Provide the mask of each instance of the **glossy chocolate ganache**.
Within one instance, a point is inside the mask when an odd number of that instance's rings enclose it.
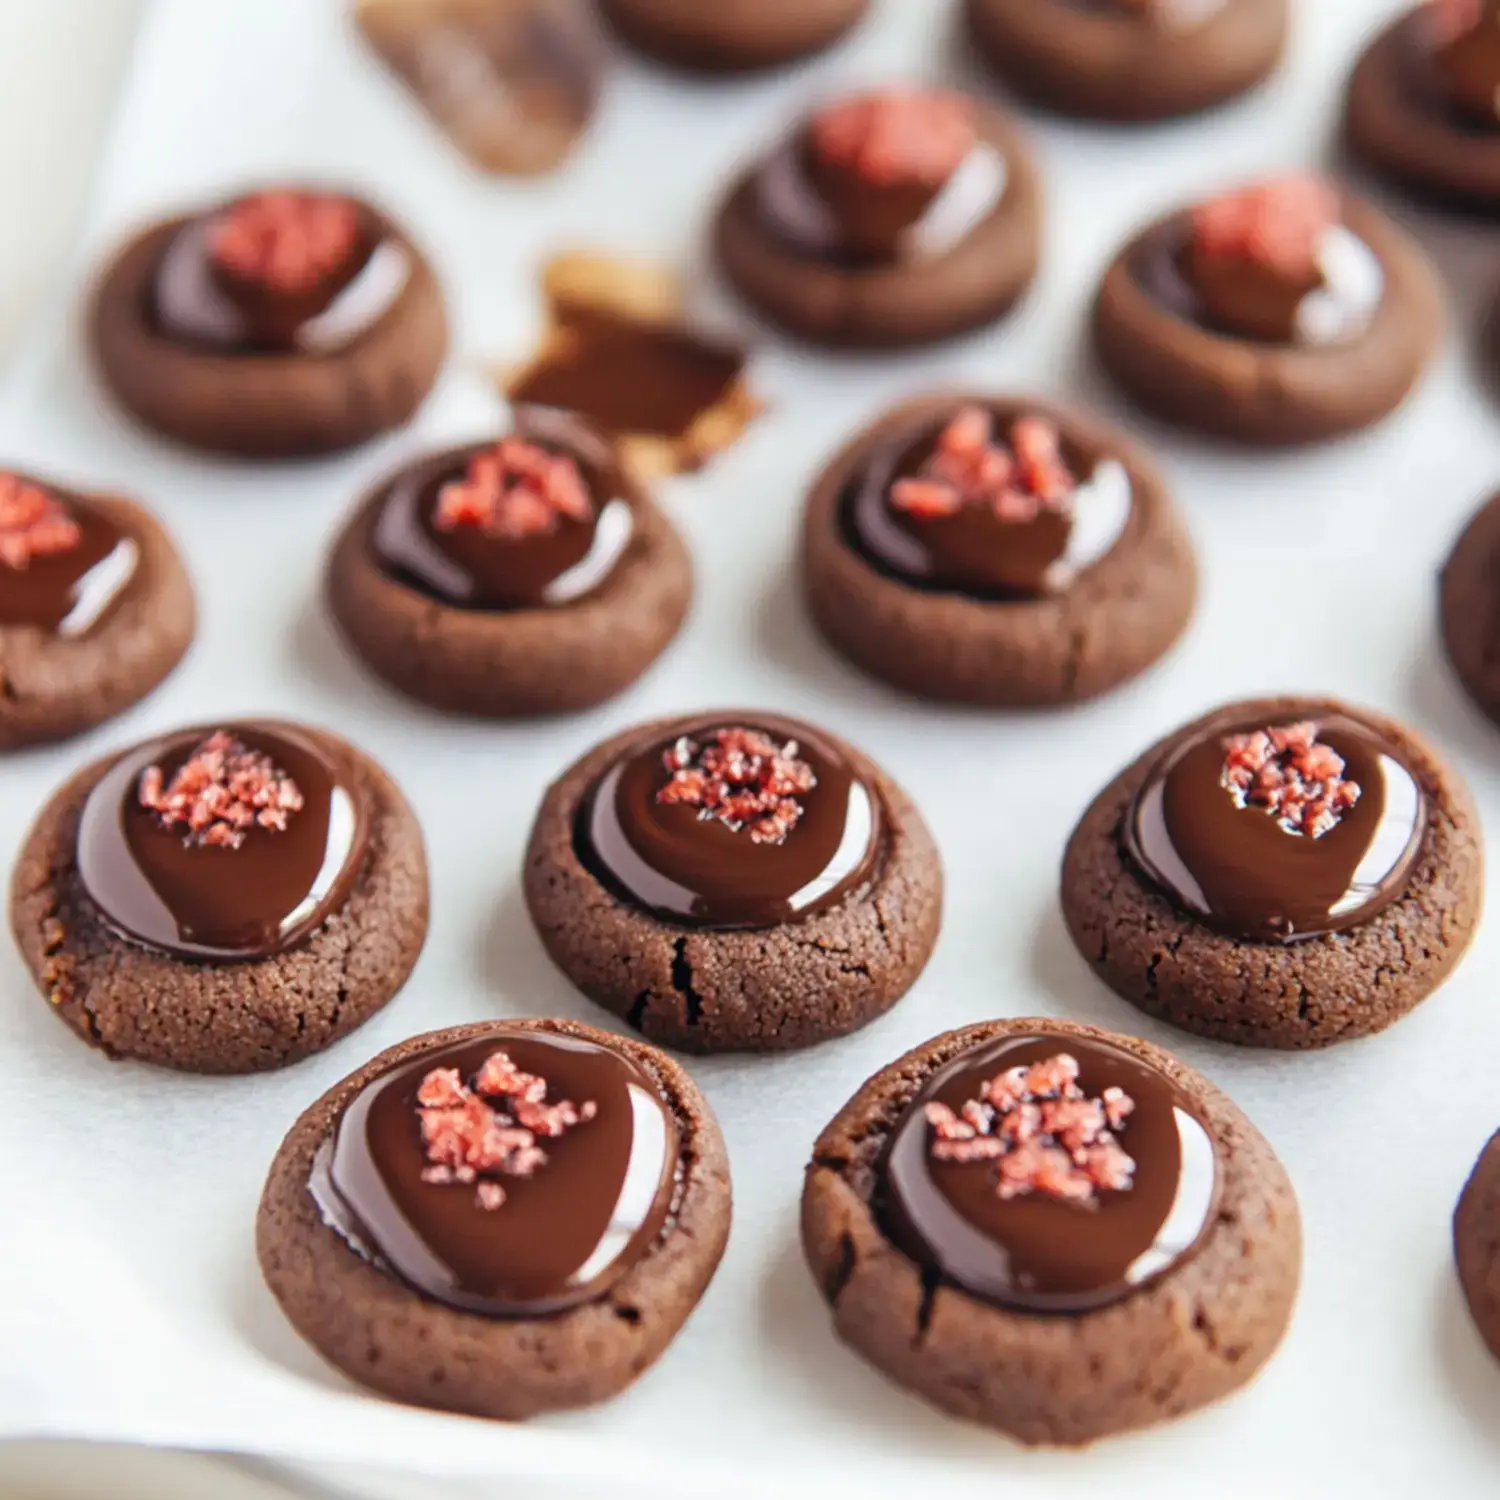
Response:
[[[363,867],[369,836],[369,811],[342,749],[314,732],[288,723],[258,721],[181,731],[129,750],[101,777],[84,802],[77,838],[77,868],[85,895],[119,936],[187,961],[247,961],[268,959],[306,939],[346,901]]]
[[[135,576],[139,560],[139,544],[98,507],[85,498],[23,475],[0,471],[0,627],[27,627],[64,639],[81,636],[103,620]]]
[[[851,269],[933,260],[952,251],[1002,203],[1008,176],[1004,156],[977,130],[975,105],[959,94],[929,89],[889,89],[839,101],[817,112],[760,166],[755,187],[758,208],[765,227],[793,251]]]
[[[874,1208],[885,1231],[899,1249],[954,1288],[1002,1307],[1038,1314],[1082,1312],[1116,1302],[1192,1256],[1212,1222],[1220,1190],[1215,1144],[1191,1102],[1161,1071],[1107,1042],[1039,1033],[980,1045],[930,1076],[896,1124],[879,1161]]]
[[[349,347],[376,325],[401,297],[413,269],[411,252],[374,208],[344,196],[288,189],[252,193],[186,221],[169,240],[151,284],[147,320],[164,339],[209,353],[229,356],[328,355]]]
[[[426,457],[395,475],[381,495],[371,540],[376,558],[385,573],[451,607],[487,612],[566,605],[590,593],[607,579],[635,535],[635,513],[611,446],[580,419],[550,408],[519,407],[512,433],[495,441],[468,445]]]
[[[603,883],[624,899],[668,921],[686,926],[722,929],[768,927],[826,910],[865,884],[874,874],[884,829],[880,798],[835,744],[801,723],[759,715],[728,714],[686,722],[640,744],[603,772],[580,809],[575,841],[580,859]]]
[[[420,1054],[374,1079],[352,1098],[314,1159],[310,1189],[326,1223],[358,1253],[434,1301],[466,1311],[501,1317],[542,1317],[599,1298],[649,1252],[668,1225],[678,1190],[681,1143],[677,1121],[655,1080],[626,1055],[594,1043],[544,1031],[497,1028],[487,1035]]]
[[[965,402],[945,416],[923,418],[879,441],[862,459],[846,487],[841,511],[845,533],[852,545],[879,570],[910,586],[992,600],[1031,598],[1066,589],[1080,571],[1106,556],[1123,534],[1132,509],[1132,481],[1122,462],[1072,441],[1053,419],[1007,402]]]
[[[1123,844],[1133,863],[1182,908],[1225,934],[1255,941],[1288,942],[1349,929],[1369,920],[1403,895],[1427,827],[1428,799],[1398,746],[1373,727],[1341,714],[1267,724],[1231,711],[1168,747],[1141,787],[1124,819]]]

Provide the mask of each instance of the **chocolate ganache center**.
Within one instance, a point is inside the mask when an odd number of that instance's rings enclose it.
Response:
[[[683,723],[624,753],[600,778],[583,801],[575,838],[581,861],[622,898],[670,921],[693,927],[726,929],[774,926],[833,906],[871,877],[884,831],[880,799],[834,744],[804,725],[784,719],[732,714]]]
[[[394,476],[380,498],[371,543],[385,573],[453,607],[488,611],[559,606],[580,599],[602,584],[625,553],[636,528],[630,488],[618,468],[612,447],[583,422],[567,413],[538,407],[517,408],[514,433],[495,442],[465,446],[427,457]]]
[[[459,1309],[499,1317],[542,1317],[599,1298],[649,1252],[668,1223],[676,1199],[681,1145],[677,1123],[656,1082],[629,1057],[594,1043],[554,1034],[498,1028],[483,1037],[424,1053],[375,1078],[351,1100],[315,1157],[309,1188],[326,1222],[357,1252],[431,1299]]]
[[[78,870],[85,894],[119,935],[182,959],[206,961],[264,960],[297,945],[345,903],[362,869],[369,839],[369,810],[341,750],[313,732],[280,722],[254,722],[180,732],[129,750],[101,777],[84,802],[77,838]]]
[[[137,573],[139,544],[102,511],[81,497],[12,473],[0,473],[0,626],[30,627],[63,638],[81,636],[104,618]]]
[[[1195,1250],[1213,1219],[1220,1187],[1214,1141],[1186,1096],[1160,1071],[1110,1043],[1038,1033],[982,1045],[951,1061],[929,1078],[898,1121],[880,1159],[874,1208],[886,1233],[905,1254],[966,1293],[1001,1306],[1034,1313],[1077,1313],[1113,1303],[1180,1264]]]
[[[1345,930],[1369,920],[1402,896],[1425,833],[1429,808],[1419,781],[1395,744],[1372,727],[1341,714],[1266,725],[1230,712],[1171,746],[1151,771],[1127,813],[1123,832],[1125,849],[1138,868],[1181,906],[1220,931],[1254,941],[1287,942]]]
[[[1132,509],[1132,484],[1122,463],[1068,439],[1052,419],[1003,404],[967,403],[942,420],[923,419],[880,440],[859,465],[845,492],[842,511],[845,532],[856,549],[880,570],[911,586],[994,600],[1036,597],[1068,587],[1080,571],[1105,557],[1123,534]]]
[[[187,221],[169,241],[152,284],[148,320],[165,338],[221,355],[330,354],[347,347],[378,323],[402,294],[412,271],[411,254],[372,208],[343,196],[277,189],[250,195]]]

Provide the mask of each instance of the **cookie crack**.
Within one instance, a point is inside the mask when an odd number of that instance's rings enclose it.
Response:
[[[922,1293],[917,1312],[915,1333],[911,1345],[913,1349],[919,1349],[925,1344],[934,1317],[936,1297],[941,1283],[941,1274],[931,1267],[922,1267],[921,1272]]]
[[[852,1279],[857,1263],[857,1255],[852,1235],[845,1233],[840,1236],[838,1259],[825,1274],[823,1285],[824,1294],[829,1303],[834,1307]]]
[[[625,1019],[628,1025],[639,1031],[643,1029],[644,1016],[651,997],[651,992],[649,988],[639,992],[630,1005],[625,1015]]]
[[[684,1021],[689,1026],[697,1026],[701,1021],[704,1001],[694,987],[692,965],[686,954],[687,939],[684,935],[675,940],[672,967],[672,985],[683,1000],[685,1008]]]

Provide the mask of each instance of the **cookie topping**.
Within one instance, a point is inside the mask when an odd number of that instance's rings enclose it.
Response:
[[[810,128],[813,149],[824,163],[856,175],[875,187],[905,184],[938,187],[945,183],[972,149],[976,139],[972,108],[962,96],[939,90],[894,89],[851,97],[826,107],[814,116]]]
[[[979,406],[964,406],[940,433],[932,452],[913,476],[897,479],[890,489],[890,504],[918,521],[951,517],[968,505],[988,506],[1002,523],[1032,522],[1044,510],[1066,515],[1078,484],[1061,456],[1058,428],[1042,417],[1022,416],[1012,423],[1009,448],[992,440],[992,416]]]
[[[602,1298],[667,1233],[678,1192],[682,1129],[656,1077],[615,1043],[576,1036],[565,1026],[506,1027],[497,1024],[422,1050],[369,1081],[343,1108],[332,1135],[315,1156],[309,1188],[327,1224],[364,1258],[435,1302],[486,1316],[530,1318]]]
[[[9,472],[0,474],[0,565],[16,571],[26,570],[33,560],[63,554],[77,547],[82,537],[81,528],[65,506],[42,486]]]
[[[301,810],[305,801],[296,783],[263,752],[249,749],[226,731],[218,729],[204,739],[168,781],[159,763],[148,766],[141,775],[138,794],[140,805],[155,813],[164,829],[184,829],[187,843],[236,849],[241,847],[249,830],[255,827],[285,833],[290,815]]]
[[[508,437],[470,459],[464,478],[445,484],[439,492],[432,522],[439,531],[452,531],[462,527],[475,527],[494,539],[516,541],[555,530],[562,518],[585,524],[593,518],[593,506],[586,483],[576,462],[566,454],[555,453],[519,437]]]
[[[1433,61],[1440,87],[1451,109],[1468,124],[1493,131],[1500,126],[1500,0],[1438,0],[1429,8],[1434,48]]]
[[[209,228],[208,247],[213,264],[232,277],[287,296],[305,293],[344,267],[356,251],[359,239],[358,207],[348,198],[300,191],[276,190],[249,195],[232,204]]]
[[[1261,808],[1289,833],[1316,839],[1331,830],[1360,799],[1361,786],[1344,778],[1345,763],[1335,750],[1317,741],[1318,726],[1310,721],[1284,726],[1274,726],[1226,738],[1222,782],[1240,808]]]
[[[435,1068],[426,1074],[416,1094],[426,1166],[420,1177],[429,1184],[477,1183],[476,1202],[487,1212],[503,1206],[507,1194],[495,1176],[532,1177],[549,1159],[537,1140],[559,1138],[575,1126],[595,1119],[599,1107],[591,1100],[578,1105],[568,1100],[546,1104],[547,1080],[520,1070],[505,1050],[499,1048],[486,1058],[469,1084],[457,1068]]]
[[[1200,257],[1244,262],[1294,282],[1320,278],[1319,259],[1323,235],[1341,221],[1337,191],[1323,178],[1308,173],[1249,186],[1199,204],[1190,215],[1194,250]]]
[[[1158,1067],[1103,1036],[1038,1028],[975,1044],[929,1072],[893,1128],[877,1161],[873,1205],[885,1232],[900,1251],[969,1295],[1026,1312],[1067,1314],[1107,1305],[1184,1260],[1212,1221],[1218,1183],[1216,1152],[1193,1101]]]
[[[779,746],[770,736],[747,727],[716,729],[699,740],[683,735],[661,757],[671,777],[657,794],[658,802],[696,807],[702,820],[715,819],[736,833],[747,829],[754,843],[781,843],[802,819],[804,808],[798,799],[817,787],[817,778],[811,766],[798,758],[798,743],[793,739]]]
[[[1430,16],[1435,40],[1439,46],[1447,45],[1479,26],[1483,16],[1485,0],[1427,0],[1427,9]]]

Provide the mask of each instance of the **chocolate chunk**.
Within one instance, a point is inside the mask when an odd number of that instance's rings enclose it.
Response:
[[[360,0],[355,16],[367,39],[458,149],[484,171],[512,174],[544,173],[558,166],[573,150],[597,103],[606,66],[604,50],[585,9],[574,0]]]

